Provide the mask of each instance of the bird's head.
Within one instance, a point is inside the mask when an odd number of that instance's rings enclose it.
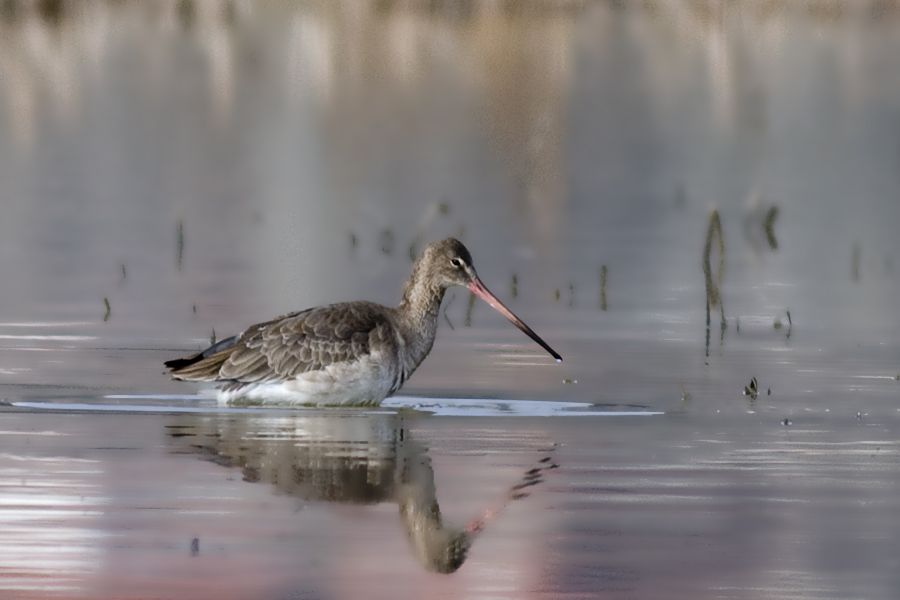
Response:
[[[454,286],[462,286],[483,300],[541,346],[560,363],[562,357],[546,343],[526,324],[499,300],[481,281],[474,267],[471,254],[462,242],[452,237],[429,244],[425,249],[414,270],[413,282],[420,281],[430,288],[440,290],[440,295],[443,295],[443,289]]]

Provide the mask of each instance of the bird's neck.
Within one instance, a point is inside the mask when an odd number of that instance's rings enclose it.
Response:
[[[421,265],[417,263],[410,278],[405,285],[401,302],[397,309],[399,315],[406,346],[405,359],[408,369],[414,370],[428,354],[432,346],[436,333],[439,310],[446,288],[435,284],[425,275]]]
[[[436,320],[438,313],[446,288],[434,282],[431,278],[427,276],[425,267],[421,260],[414,265],[412,273],[404,287],[402,299],[398,308],[405,318],[412,323],[421,324],[425,321]]]

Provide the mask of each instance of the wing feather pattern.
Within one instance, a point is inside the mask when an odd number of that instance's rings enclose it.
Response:
[[[387,309],[376,304],[358,302],[325,306],[287,315],[271,321],[252,326],[245,331],[231,349],[230,355],[220,366],[215,380],[249,384],[289,379],[306,372],[321,370],[331,365],[359,360],[377,350],[394,350],[396,345],[391,322],[386,313]]]

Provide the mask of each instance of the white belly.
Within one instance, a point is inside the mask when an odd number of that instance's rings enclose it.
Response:
[[[293,379],[283,381],[252,384],[236,390],[219,390],[218,402],[230,404],[248,404],[318,406],[376,406],[391,393],[396,379],[395,368],[385,364],[378,355],[371,355],[359,361],[333,364],[321,370],[304,373]]]

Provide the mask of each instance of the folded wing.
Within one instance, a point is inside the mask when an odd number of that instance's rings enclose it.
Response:
[[[173,376],[179,379],[202,381],[230,382],[246,384],[288,380],[307,372],[320,370],[334,364],[359,360],[373,352],[393,349],[395,344],[390,321],[385,312],[385,308],[375,304],[357,302],[310,309],[251,326],[232,342],[221,348],[213,346],[194,357],[167,362]]]

